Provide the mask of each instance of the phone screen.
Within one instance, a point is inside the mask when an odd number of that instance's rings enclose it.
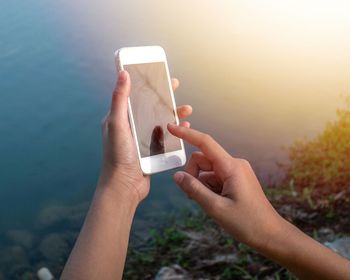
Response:
[[[131,88],[130,101],[132,109],[132,113],[136,131],[138,144],[140,151],[141,157],[147,157],[159,154],[180,150],[181,146],[180,140],[168,132],[167,127],[167,123],[174,123],[176,121],[166,69],[165,62],[156,62],[154,63],[130,64],[124,65],[124,69],[129,72],[131,80]]]

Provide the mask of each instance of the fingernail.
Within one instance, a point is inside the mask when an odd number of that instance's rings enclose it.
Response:
[[[118,82],[121,83],[125,82],[127,77],[126,74],[127,73],[123,70],[121,70],[120,72],[119,70],[118,77]]]
[[[182,172],[176,172],[174,176],[174,179],[177,184],[181,184],[181,181],[182,183],[184,177],[184,173]]]
[[[173,127],[175,127],[177,125],[173,123],[168,123],[168,126]]]

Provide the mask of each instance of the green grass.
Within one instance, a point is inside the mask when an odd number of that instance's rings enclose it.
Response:
[[[263,279],[267,276],[273,277],[270,279],[295,279],[284,269],[278,265],[268,260],[245,245],[234,240],[219,227],[201,211],[193,212],[185,210],[177,217],[170,217],[168,225],[160,229],[152,229],[150,232],[150,238],[137,248],[130,247],[129,250],[124,275],[124,279],[154,279],[154,277],[161,267],[177,264],[186,270],[195,279],[201,278],[212,279]],[[226,255],[233,254],[237,257],[233,263],[219,263],[208,266],[198,266],[204,259],[211,259],[218,255]],[[193,240],[186,234],[187,232],[200,234],[205,238],[200,242],[194,246],[199,246],[189,250],[188,247]]]
[[[344,108],[338,110],[336,120],[328,123],[323,132],[312,140],[304,140],[295,142],[289,149],[289,155],[290,163],[287,168],[287,184],[292,184],[302,199],[308,203],[310,207],[314,208],[319,207],[331,207],[339,201],[348,200],[350,191],[350,98],[347,97]]]
[[[286,280],[296,279],[290,272],[262,256],[247,246],[234,240],[211,221],[202,211],[194,212],[183,210],[178,216],[169,219],[169,224],[160,229],[151,229],[150,236],[141,247],[135,248],[131,246],[128,254],[124,279],[153,279],[160,267],[177,264],[186,269],[193,278],[220,279],[267,279]],[[338,110],[336,120],[327,124],[323,132],[314,139],[295,142],[288,150],[290,162],[286,169],[286,180],[282,185],[266,189],[267,195],[275,205],[291,204],[294,209],[302,209],[311,215],[309,219],[301,218],[303,229],[316,239],[319,239],[318,228],[324,226],[334,225],[335,219],[342,217],[346,224],[348,220],[348,210],[339,206],[349,204],[350,200],[350,98],[347,98],[344,108]],[[214,265],[198,267],[201,261],[221,254],[234,254],[236,258],[233,263],[218,263]],[[210,237],[210,242],[203,244],[197,244],[198,247],[190,250],[191,240],[187,232],[197,233]],[[289,217],[294,220],[298,222],[298,217]],[[313,216],[316,211],[317,217]]]

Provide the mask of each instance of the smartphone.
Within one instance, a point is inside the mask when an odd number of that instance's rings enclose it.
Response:
[[[135,47],[121,48],[115,52],[115,61],[118,70],[125,70],[129,73],[131,80],[131,91],[128,102],[128,108],[129,122],[136,146],[141,169],[144,174],[152,174],[163,171],[182,166],[186,163],[186,156],[183,141],[169,133],[167,126],[168,123],[174,123],[179,124],[174,96],[171,84],[165,51],[159,46],[144,46],[142,47]]]

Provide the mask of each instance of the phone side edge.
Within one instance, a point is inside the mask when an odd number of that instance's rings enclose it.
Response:
[[[141,162],[141,158],[139,146],[137,137],[135,125],[132,112],[132,108],[130,100],[130,98],[129,96],[127,101],[128,109],[128,120],[130,129],[132,136],[136,149],[137,157],[138,155],[138,160],[141,171],[145,174],[142,169]],[[122,50],[126,48],[120,48],[114,52],[115,60],[115,64],[118,72],[125,69],[124,68],[123,65],[121,61],[123,60],[121,58]]]

